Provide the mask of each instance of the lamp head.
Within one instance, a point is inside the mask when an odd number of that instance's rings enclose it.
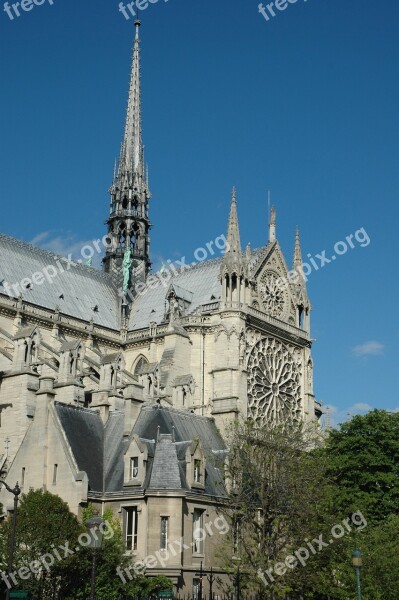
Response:
[[[357,568],[362,566],[362,558],[363,556],[360,550],[356,549],[356,550],[352,552],[352,562],[354,567],[358,567]]]
[[[94,516],[86,522],[86,526],[88,530],[91,539],[89,547],[95,549],[101,548],[104,531],[104,527],[105,521],[97,515]]]

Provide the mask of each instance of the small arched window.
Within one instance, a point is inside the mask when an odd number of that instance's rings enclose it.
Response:
[[[133,372],[136,376],[141,374],[142,370],[148,363],[147,359],[143,356],[141,356],[137,361],[135,365],[134,370]]]

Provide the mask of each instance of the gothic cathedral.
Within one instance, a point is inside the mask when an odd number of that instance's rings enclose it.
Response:
[[[314,398],[310,327],[311,307],[304,279],[299,276],[302,263],[300,239],[296,231],[293,265],[290,271],[277,240],[275,210],[270,211],[269,238],[261,249],[241,248],[236,193],[233,189],[223,255],[184,268],[157,274],[152,273],[150,257],[150,193],[142,140],[140,71],[140,24],[137,20],[126,124],[120,156],[110,190],[110,203],[102,271],[0,234],[0,473],[12,487],[18,481],[23,490],[42,488],[62,497],[77,515],[89,502],[99,509],[110,508],[121,519],[127,550],[136,559],[155,554],[167,540],[185,540],[187,549],[146,570],[149,575],[163,574],[172,579],[177,591],[192,592],[200,562],[206,573],[212,565],[217,571],[212,540],[195,540],[195,530],[218,517],[218,502],[224,497],[223,462],[227,449],[222,435],[232,421],[248,417],[261,426],[320,418],[322,405]],[[0,498],[5,510],[11,510],[10,495],[2,488]]]

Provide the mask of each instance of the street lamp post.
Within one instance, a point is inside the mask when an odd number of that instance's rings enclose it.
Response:
[[[237,563],[237,570],[235,580],[235,600],[240,600],[241,596],[241,579],[240,564],[241,560],[239,557],[233,556],[232,560]]]
[[[86,526],[87,526],[90,537],[90,542],[89,546],[92,550],[92,560],[91,583],[91,589],[90,600],[95,600],[95,588],[96,572],[97,554],[97,550],[101,548],[103,535],[103,526],[105,522],[102,518],[98,516],[94,516],[86,522]]]
[[[357,591],[358,599],[358,600],[362,600],[361,587],[360,573],[360,569],[362,565],[362,556],[363,556],[360,550],[356,549],[356,550],[352,552],[352,562],[356,572]]]
[[[0,484],[4,485],[8,492],[12,493],[14,496],[14,509],[12,521],[12,526],[10,540],[9,544],[8,567],[8,574],[9,577],[13,570],[13,564],[15,548],[16,540],[16,534],[17,512],[19,496],[21,492],[18,482],[16,484],[14,488],[12,488],[4,481],[0,479]],[[7,585],[6,600],[9,600],[10,596],[10,589]]]
[[[236,600],[240,600],[241,595],[240,584],[240,566],[238,565],[237,573],[236,590]]]

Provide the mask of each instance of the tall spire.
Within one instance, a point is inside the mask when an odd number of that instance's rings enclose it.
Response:
[[[135,33],[126,122],[119,162],[110,191],[111,196],[110,213],[107,221],[109,242],[104,260],[104,270],[113,274],[116,284],[123,292],[125,296],[131,299],[134,295],[135,283],[145,280],[150,267],[149,250],[149,236],[150,224],[148,211],[151,194],[148,185],[148,179],[144,162],[144,148],[142,138],[141,108],[140,61],[140,39],[139,35],[140,21],[135,20]]]
[[[140,179],[144,179],[144,155],[142,138],[141,109],[140,61],[140,44],[139,29],[141,24],[139,20],[135,20],[135,27],[136,30],[133,51],[132,68],[131,73],[126,123],[119,164],[118,174],[123,177],[124,175],[129,177],[136,176]]]
[[[227,232],[228,252],[238,255],[241,259],[241,247],[237,211],[236,193],[236,189],[237,188],[233,187],[232,194],[230,212]]]

